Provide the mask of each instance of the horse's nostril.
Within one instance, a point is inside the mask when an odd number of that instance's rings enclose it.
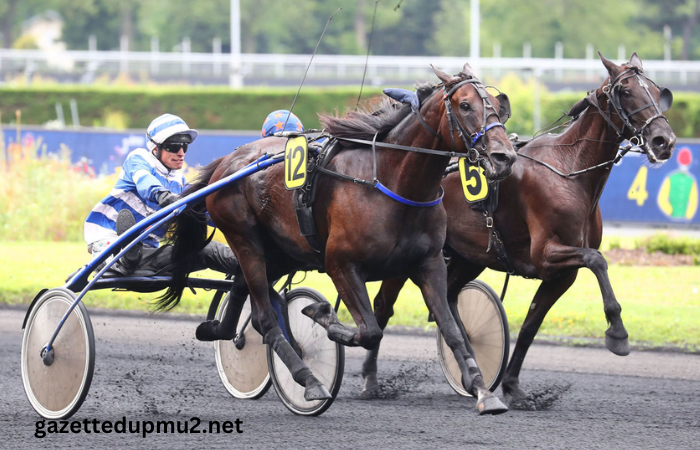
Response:
[[[661,136],[657,136],[652,139],[652,143],[651,141],[653,147],[659,149],[664,149],[666,148],[668,144],[665,138]]]
[[[494,163],[505,165],[510,163],[511,159],[507,154],[503,153],[493,153],[492,152],[491,157]]]

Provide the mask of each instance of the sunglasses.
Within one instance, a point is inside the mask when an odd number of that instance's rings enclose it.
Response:
[[[184,153],[186,153],[188,149],[188,144],[186,143],[163,143],[165,144],[161,144],[161,148],[167,152],[176,154],[179,153],[180,149],[182,149]]]

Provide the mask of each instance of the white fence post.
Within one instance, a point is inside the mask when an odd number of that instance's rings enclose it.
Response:
[[[620,62],[627,61],[626,49],[624,44],[620,44],[618,47],[618,54],[617,58],[619,63]]]
[[[120,39],[120,75],[123,74],[128,75],[128,59],[129,43],[128,36],[122,35]]]
[[[528,41],[523,43],[523,58],[526,59],[530,59],[532,56],[532,52],[531,43]]]
[[[151,36],[151,59],[150,63],[151,67],[151,71],[154,75],[159,73],[159,36]]]
[[[562,81],[563,77],[563,71],[561,67],[561,61],[563,58],[563,43],[559,40],[555,45],[555,59],[559,61],[555,72],[555,78],[558,82]]]
[[[501,52],[502,50],[500,42],[494,42],[493,47],[493,59],[496,60],[501,58]],[[500,78],[501,74],[501,72],[500,68],[494,68],[494,69],[493,73],[495,78]]]
[[[183,38],[182,45],[183,60],[182,65],[182,70],[184,75],[189,75],[191,68],[191,60],[190,62],[191,54],[191,39],[187,36]]]
[[[222,43],[220,37],[215,37],[213,40],[213,53],[215,58],[214,63],[213,72],[216,77],[221,76],[222,71],[221,64],[221,49]]]
[[[589,44],[586,45],[586,60],[588,61],[592,61],[594,56],[593,57],[594,50],[593,45],[589,43]],[[592,68],[587,68],[586,71],[585,79],[589,82],[593,80],[593,72]]]

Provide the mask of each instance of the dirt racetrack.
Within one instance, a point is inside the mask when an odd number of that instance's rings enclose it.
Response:
[[[696,448],[700,439],[700,355],[633,351],[627,358],[616,357],[603,349],[534,345],[526,362],[521,379],[524,387],[534,393],[536,411],[513,410],[496,417],[478,417],[474,400],[457,396],[443,378],[436,357],[434,336],[423,334],[387,334],[382,345],[379,373],[383,389],[382,399],[362,400],[360,368],[363,351],[354,348],[347,351],[345,377],[337,400],[325,414],[317,418],[296,417],[283,406],[272,389],[258,401],[235,400],[226,393],[216,372],[212,345],[194,341],[194,331],[199,319],[169,319],[163,316],[91,314],[97,340],[95,377],[84,405],[70,420],[81,421],[189,421],[195,416],[203,422],[239,420],[240,433],[188,434],[124,434],[108,433],[50,434],[43,438],[35,438],[37,416],[24,395],[20,374],[21,322],[25,313],[17,309],[0,309],[0,448],[238,448],[435,448],[656,449]]]

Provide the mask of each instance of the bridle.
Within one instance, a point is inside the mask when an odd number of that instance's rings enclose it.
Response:
[[[501,122],[501,118],[493,105],[490,101],[484,85],[478,80],[474,78],[470,78],[461,81],[451,86],[445,84],[437,85],[442,87],[444,93],[442,97],[445,105],[452,145],[455,153],[457,152],[457,147],[454,136],[455,129],[467,149],[467,159],[472,164],[476,164],[488,157],[484,140],[482,138],[491,128],[500,127],[506,132],[506,126]],[[466,84],[472,85],[482,100],[483,108],[483,115],[480,129],[474,133],[469,133],[462,124],[454,111],[451,101],[452,96],[459,88]],[[418,118],[422,126],[442,141],[445,140],[422,119],[420,112],[420,103],[418,108],[411,108]],[[487,125],[487,120],[491,115],[495,115],[499,120]],[[507,96],[499,91],[499,96],[507,101]],[[481,147],[477,149],[476,144],[481,138]]]
[[[435,206],[441,202],[444,195],[443,187],[440,187],[437,199],[429,202],[417,202],[406,199],[391,191],[379,182],[377,175],[376,147],[390,148],[414,152],[451,157],[466,157],[471,164],[481,164],[481,161],[488,158],[485,142],[482,138],[489,130],[500,126],[505,130],[505,126],[500,121],[500,116],[493,105],[489,100],[484,86],[476,78],[469,78],[453,84],[444,85],[444,83],[434,86],[443,88],[444,94],[442,98],[445,103],[453,150],[449,151],[429,149],[381,142],[376,142],[379,132],[375,133],[372,141],[350,138],[328,136],[337,140],[371,146],[373,163],[373,180],[366,180],[335,172],[320,166],[314,168],[320,172],[355,183],[374,187],[395,200],[410,206],[425,207]],[[458,88],[466,84],[470,84],[475,88],[483,103],[483,121],[479,130],[472,134],[468,133],[457,117],[451,105],[451,98]],[[424,121],[420,113],[420,100],[417,106],[411,105],[412,111],[416,116],[423,127],[440,140],[444,142],[443,138]],[[458,151],[454,137],[455,129],[467,148],[467,153]],[[507,96],[499,91],[498,97],[501,104],[509,103]],[[486,125],[486,121],[491,115],[495,115],[499,121]],[[475,147],[476,143],[481,139],[481,149]],[[428,98],[432,97],[437,91],[434,91]]]
[[[629,64],[626,69],[614,78],[606,85],[602,87],[601,92],[607,97],[608,105],[622,120],[622,128],[615,125],[609,113],[605,115],[598,100],[599,95],[597,90],[590,93],[588,97],[588,102],[596,107],[606,121],[615,131],[620,141],[624,139],[624,130],[629,130],[632,136],[628,139],[633,146],[643,149],[643,153],[647,152],[643,135],[644,131],[654,120],[661,118],[669,122],[663,113],[671,107],[673,96],[669,89],[658,85],[652,80],[645,76],[640,68]],[[644,89],[650,101],[646,104],[628,113],[621,104],[620,93],[622,86],[622,81],[635,76],[639,83]],[[638,130],[630,121],[631,117],[650,107],[655,109],[656,114],[646,120]],[[648,82],[652,84],[660,91],[660,99],[657,104],[649,90]]]
[[[633,65],[628,65],[626,69],[615,77],[610,79],[609,83],[601,88],[591,91],[585,99],[587,105],[595,107],[597,111],[616,133],[619,143],[626,139],[624,135],[626,129],[633,135],[628,139],[628,144],[622,147],[614,159],[605,162],[591,167],[566,174],[546,163],[523,153],[518,153],[518,156],[534,161],[548,168],[562,177],[573,177],[594,170],[616,164],[620,161],[625,154],[631,151],[649,155],[649,150],[643,136],[644,130],[655,120],[661,118],[669,122],[663,113],[671,107],[673,100],[672,92],[668,88],[660,86],[644,75],[641,69]],[[621,82],[632,77],[636,77],[639,83],[645,90],[650,102],[628,113],[622,105],[620,98]],[[632,125],[630,117],[652,106],[657,113],[646,120],[639,129]],[[660,92],[660,102],[655,101],[649,90],[649,86],[645,80],[654,85]],[[608,103],[608,111],[603,109],[598,99],[599,95],[606,95]],[[622,119],[622,127],[617,126],[612,119],[610,109]],[[570,111],[567,115],[577,118],[579,114],[573,114]],[[652,158],[656,159],[652,152]]]

